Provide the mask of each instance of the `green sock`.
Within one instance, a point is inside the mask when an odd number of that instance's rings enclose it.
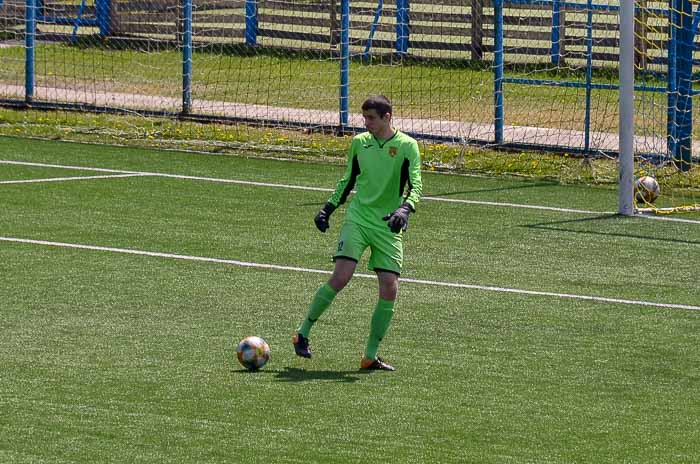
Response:
[[[390,325],[394,311],[394,301],[386,300],[379,298],[372,317],[370,333],[365,352],[365,357],[368,359],[376,359],[379,346]]]
[[[322,314],[330,305],[337,294],[337,292],[327,283],[318,289],[309,307],[306,318],[298,329],[297,332],[308,338],[312,326]]]

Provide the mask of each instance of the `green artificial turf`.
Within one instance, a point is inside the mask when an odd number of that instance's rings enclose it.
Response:
[[[295,358],[290,341],[312,296],[328,275],[308,271],[328,271],[344,209],[333,215],[329,233],[317,233],[311,219],[329,192],[207,180],[212,178],[332,189],[343,166],[0,138],[0,160],[202,177],[206,180],[149,176],[0,185],[0,237],[114,248],[110,251],[0,240],[0,367],[0,462],[340,463],[373,462],[584,463],[694,462],[700,452],[700,342],[700,312],[668,305],[700,306],[697,265],[700,254],[698,224],[613,216],[618,194],[610,187],[565,186],[541,181],[424,174],[425,199],[418,207],[405,238],[405,267],[394,322],[379,351],[398,371],[365,374],[358,369],[377,292],[374,278],[356,277],[311,332],[313,359]],[[273,358],[259,373],[246,372],[236,363],[234,346],[247,335],[259,335],[270,343]],[[105,174],[43,166],[0,164],[0,180],[41,179]],[[516,207],[494,202],[584,210],[588,213]],[[633,303],[587,300],[586,296],[625,300]],[[130,254],[126,251],[162,253],[181,257]],[[260,264],[304,268],[299,270],[263,268]],[[182,257],[213,258],[226,261],[193,261]],[[365,257],[357,271],[367,274]]]

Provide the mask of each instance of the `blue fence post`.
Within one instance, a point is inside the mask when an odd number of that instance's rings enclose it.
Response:
[[[349,121],[349,76],[350,54],[349,39],[350,17],[350,0],[341,0],[341,30],[340,39],[341,43],[340,78],[340,92],[339,109],[340,123],[339,132],[341,133],[348,127]]]
[[[245,0],[245,41],[246,45],[253,46],[257,44],[258,26],[258,17],[257,0]]]
[[[30,103],[34,100],[35,60],[35,44],[36,22],[36,0],[26,0],[25,23],[25,102]]]
[[[674,157],[675,164],[681,171],[687,171],[691,169],[692,147],[692,96],[693,92],[692,85],[692,56],[694,47],[693,14],[691,0],[679,0],[678,11],[679,26],[676,37],[676,71],[677,85],[676,112],[675,110],[677,136]]]
[[[182,113],[187,114],[191,112],[192,100],[191,90],[192,80],[192,17],[193,13],[192,6],[192,0],[183,0],[183,42],[182,61],[183,65],[182,98]]]
[[[493,4],[494,10],[494,128],[495,144],[502,144],[504,140],[504,113],[503,90],[504,66],[503,33],[503,0],[494,0]]]
[[[553,0],[552,5],[552,19],[551,42],[551,63],[559,66],[561,58],[561,39],[560,35],[561,23],[561,0]]]
[[[591,102],[592,78],[592,64],[593,42],[593,5],[592,0],[588,0],[587,5],[587,33],[586,40],[587,52],[586,75],[585,100],[584,136],[584,150],[588,152],[590,145]]]
[[[409,0],[397,0],[396,5],[397,10],[396,15],[396,52],[401,55],[408,53],[409,45]]]
[[[677,139],[676,132],[676,109],[677,85],[676,62],[677,36],[678,16],[676,8],[676,1],[674,0],[671,4],[668,21],[669,27],[667,85],[667,154],[673,157],[676,157],[676,143]]]
[[[111,0],[95,0],[96,19],[99,30],[99,34],[101,38],[105,38],[111,34],[111,26],[110,28],[111,20]]]

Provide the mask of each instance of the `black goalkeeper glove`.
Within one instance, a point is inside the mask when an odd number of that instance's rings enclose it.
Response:
[[[413,210],[410,204],[404,202],[404,203],[393,212],[387,215],[382,218],[384,221],[388,221],[387,224],[390,229],[393,233],[397,233],[402,230],[406,230],[408,226],[408,219],[409,215]]]
[[[319,231],[325,233],[329,226],[329,218],[331,214],[335,211],[336,207],[328,201],[314,218],[314,222]]]

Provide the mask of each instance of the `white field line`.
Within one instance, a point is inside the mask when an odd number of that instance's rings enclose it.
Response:
[[[190,176],[152,172],[129,171],[87,167],[25,162],[5,160],[0,160],[0,164],[4,164],[28,166],[47,168],[78,170],[100,172],[106,172],[119,174],[149,176],[201,181],[236,184],[276,188],[327,192],[332,192],[335,190],[328,188],[312,187],[284,184],[247,181],[232,179],[213,178],[194,176]],[[613,212],[592,211],[573,209],[499,202],[480,201],[424,196],[421,200],[456,203],[530,209],[583,214],[599,215],[614,214]]]
[[[62,165],[4,160],[0,160],[0,164],[19,165],[50,168],[101,172],[139,176],[159,177],[179,179],[244,185],[287,189],[326,192],[333,192],[333,189],[327,188],[249,181],[230,179],[180,175],[164,173],[120,170],[90,167]],[[495,202],[423,196],[422,200],[476,205],[539,210],[590,215],[615,215],[614,211],[598,211],[553,207],[502,202]],[[700,220],[696,220],[662,216],[636,215],[642,218],[662,221],[700,224]]]
[[[687,219],[663,216],[649,215],[637,215],[637,217],[641,217],[646,219],[663,221],[676,222],[694,224],[700,224],[700,220]]]
[[[90,176],[63,177],[55,178],[30,179],[20,180],[0,181],[0,184],[23,184],[34,183],[57,182],[81,180],[87,180],[102,179],[115,178],[138,177],[147,176],[144,174],[111,174],[113,175]]]
[[[315,191],[332,192],[332,189],[315,187],[300,186],[283,184],[258,182],[230,179],[180,175],[164,173],[135,171],[76,166],[60,165],[2,160],[0,160],[0,164],[17,165],[50,168],[63,169],[120,174],[157,177],[172,178],[184,180],[191,180],[245,185],[278,188]]]
[[[258,263],[225,259],[184,255],[118,248],[68,243],[6,237],[0,237],[0,241],[54,247],[107,252],[134,255],[191,261],[222,264],[253,268],[321,274],[331,275],[330,271],[300,267]],[[537,291],[500,287],[467,284],[406,278],[400,280],[405,283],[434,286],[517,294],[580,300],[602,303],[622,304],[667,309],[675,309],[700,311],[700,306],[653,302],[648,301],[621,299],[572,294]],[[375,275],[358,273],[355,277],[375,279]]]

